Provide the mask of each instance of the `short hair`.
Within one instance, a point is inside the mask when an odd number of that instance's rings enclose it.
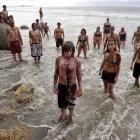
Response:
[[[74,57],[75,50],[75,46],[74,46],[73,42],[69,41],[65,41],[62,46],[62,56],[64,56],[64,53],[68,51],[71,51],[72,53],[72,57]]]
[[[32,23],[31,27],[32,25],[32,29],[35,24],[36,26],[36,23]]]
[[[61,23],[59,22],[57,22],[57,25],[61,25]]]
[[[8,6],[4,5],[3,4],[3,8],[6,8]]]

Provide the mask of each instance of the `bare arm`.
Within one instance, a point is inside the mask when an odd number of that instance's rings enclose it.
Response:
[[[89,40],[87,35],[87,41],[88,51],[89,49]]]
[[[108,43],[108,38],[107,36],[104,44],[104,52],[106,48]]]
[[[57,58],[55,62],[55,67],[54,80],[54,89],[56,86],[58,81],[59,73],[59,58]]]
[[[78,39],[76,45],[76,49],[77,49],[79,42],[80,36],[78,36]]]
[[[22,44],[23,46],[23,43],[21,35],[19,29],[17,28],[19,38],[21,46]]]
[[[132,45],[135,38],[135,34],[134,32],[132,39]]]
[[[82,62],[78,61],[78,64],[76,72],[77,72],[77,78],[79,89],[78,95],[76,96],[82,96],[82,80],[81,67],[81,63]]]
[[[118,77],[120,70],[121,57],[121,56],[118,52],[117,57],[118,61],[117,68],[116,77]]]
[[[56,40],[56,28],[54,31],[54,37]]]
[[[117,39],[116,40],[118,46],[119,52],[120,50],[120,44],[119,39],[119,35],[117,35]]]
[[[136,51],[135,52],[132,59],[131,66],[132,68],[134,63],[134,62],[136,59],[138,52],[138,50]],[[139,50],[140,52],[140,49]]]
[[[106,55],[105,53],[104,58],[101,65],[99,72],[101,75],[101,72],[103,69],[105,63]]]
[[[31,31],[29,31],[29,40],[30,46],[32,46],[32,42]]]

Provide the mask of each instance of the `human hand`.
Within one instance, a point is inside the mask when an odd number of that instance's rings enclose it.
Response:
[[[102,73],[100,69],[99,74],[100,77]]]
[[[82,95],[82,90],[80,88],[77,92],[77,97],[81,97]]]
[[[130,68],[130,70],[133,70],[133,65],[131,65]]]
[[[58,87],[56,85],[53,89],[53,93],[57,95],[58,95],[59,91],[58,93]]]
[[[118,76],[116,76],[114,80],[115,82],[115,84],[118,80]]]

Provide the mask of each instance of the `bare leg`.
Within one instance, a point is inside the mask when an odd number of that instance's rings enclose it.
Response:
[[[125,46],[125,41],[123,41],[123,46]]]
[[[88,58],[87,57],[86,53],[87,53],[86,49],[83,49],[84,55],[84,59]]]
[[[96,42],[94,42],[94,48],[96,48]]]
[[[106,34],[104,32],[103,37],[103,44],[105,42]]]
[[[69,121],[72,122],[73,120],[74,108],[68,108],[69,110]]]
[[[13,58],[16,62],[16,54],[12,54],[13,56]]]
[[[61,113],[58,121],[60,122],[65,120],[66,116],[66,109],[62,108],[61,108]]]
[[[135,87],[139,87],[138,88],[140,87],[139,81],[139,78],[136,78],[135,81]]]
[[[18,53],[19,60],[22,61],[22,58],[21,53]]]
[[[40,63],[40,56],[38,56],[38,63]]]
[[[104,87],[104,93],[108,93],[109,92],[108,89],[108,81],[104,80],[103,79]]]
[[[79,57],[81,52],[81,49],[78,49],[78,52],[77,57]]]
[[[110,83],[108,83],[108,87],[109,93],[110,95],[108,96],[112,98],[112,100],[116,100],[116,98],[113,92],[114,84]]]
[[[100,41],[98,44],[98,49],[100,49]]]
[[[47,36],[49,40],[49,34],[47,32]]]
[[[37,64],[37,59],[38,58],[34,57],[35,64]]]

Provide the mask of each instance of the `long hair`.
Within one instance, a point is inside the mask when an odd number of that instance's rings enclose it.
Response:
[[[75,46],[74,46],[73,42],[69,41],[65,41],[62,46],[62,56],[64,56],[64,52],[72,51],[72,57],[74,57],[75,50]]]

